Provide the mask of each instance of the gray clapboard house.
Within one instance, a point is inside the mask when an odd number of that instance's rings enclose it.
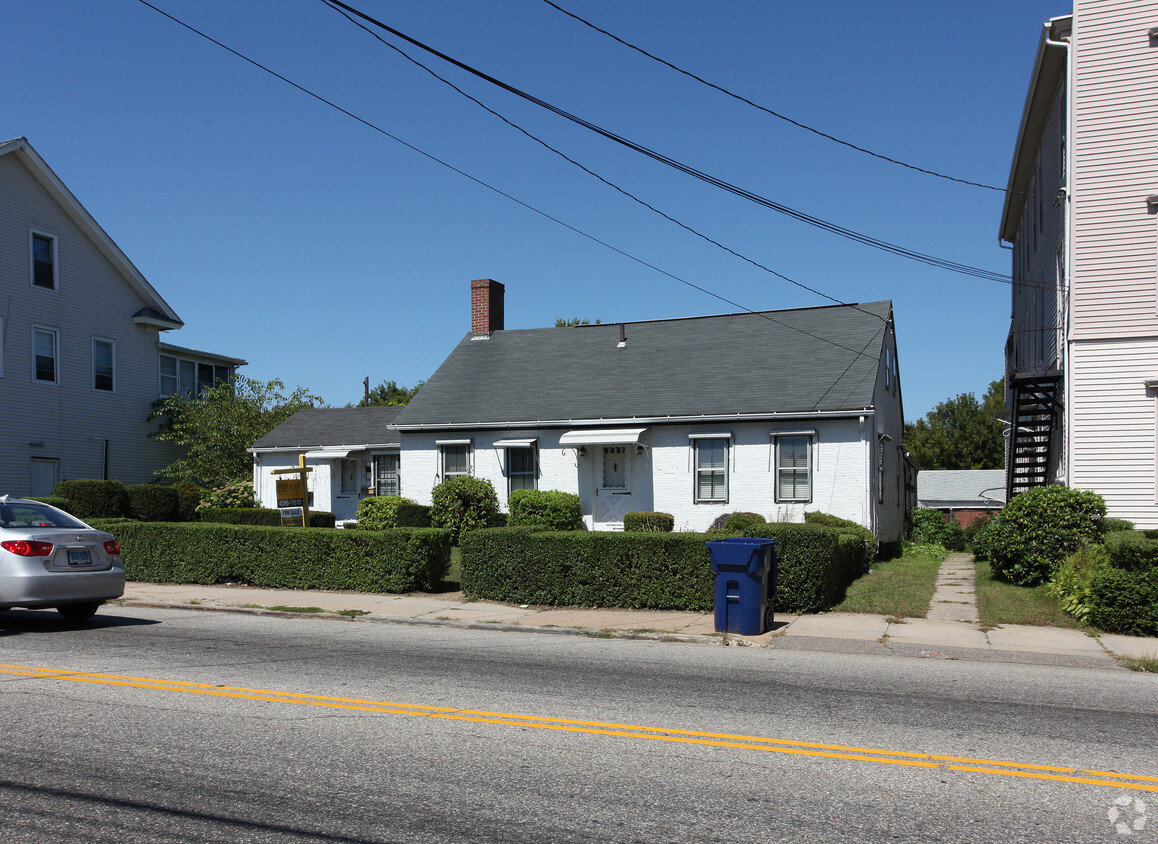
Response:
[[[109,478],[131,483],[153,482],[155,472],[179,455],[172,446],[148,437],[158,426],[148,420],[152,404],[161,394],[190,390],[233,374],[245,361],[162,342],[162,333],[181,328],[183,322],[24,138],[0,142],[0,280],[4,301],[0,313],[0,385],[8,411],[0,431],[0,493],[50,495],[57,480],[77,478]]]
[[[504,507],[512,490],[534,488],[579,494],[588,529],[621,530],[625,512],[654,510],[674,514],[677,530],[704,530],[722,513],[750,510],[770,520],[802,521],[805,510],[824,511],[871,528],[882,542],[901,539],[906,506],[906,459],[901,447],[903,416],[892,309],[889,302],[562,328],[504,330],[504,285],[484,278],[472,282],[472,329],[394,422],[401,435],[401,470],[407,481],[406,496],[429,504],[431,488],[450,476],[470,474],[492,481]]]
[[[256,497],[263,507],[275,508],[277,503],[275,470],[299,465],[299,457],[304,455],[307,465],[313,469],[308,476],[307,485],[313,509],[333,512],[338,521],[355,519],[359,500],[369,495],[406,495],[399,470],[399,434],[393,423],[402,408],[393,406],[370,407],[302,409],[260,439],[249,450],[254,456],[254,485]]]

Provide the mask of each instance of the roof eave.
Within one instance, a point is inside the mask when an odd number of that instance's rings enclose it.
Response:
[[[1068,36],[1072,26],[1072,14],[1051,19],[1043,24],[1014,150],[1003,207],[999,232],[1000,239],[1011,243],[1016,236],[1028,190],[1038,146],[1052,103],[1052,96],[1066,67],[1066,48],[1052,39]]]

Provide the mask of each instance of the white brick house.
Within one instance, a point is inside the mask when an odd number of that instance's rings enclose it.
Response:
[[[578,493],[588,529],[619,530],[626,512],[654,510],[674,514],[677,530],[705,530],[720,513],[755,511],[770,520],[802,521],[805,511],[823,511],[866,525],[884,542],[900,541],[906,517],[905,460],[901,445],[903,418],[892,310],[888,302],[643,322],[504,331],[503,286],[492,280],[472,281],[472,329],[394,422],[401,435],[401,466],[410,498],[430,504],[430,490],[448,476],[468,473],[492,481],[504,508],[513,489],[534,488]]]

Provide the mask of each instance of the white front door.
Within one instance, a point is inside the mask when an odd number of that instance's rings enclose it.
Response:
[[[629,445],[601,445],[601,460],[596,461],[595,470],[597,476],[595,480],[596,499],[594,519],[596,529],[609,530],[623,530],[624,515],[632,510],[631,465],[631,455],[633,447]]]

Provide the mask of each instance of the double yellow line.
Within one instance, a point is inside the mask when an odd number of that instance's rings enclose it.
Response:
[[[160,679],[52,669],[40,667],[0,664],[0,674],[30,678],[85,683],[258,701],[431,718],[689,744],[905,766],[1063,782],[1158,792],[1158,777],[1124,773],[951,756],[796,741],[733,734],[682,730],[625,724],[420,705]]]

